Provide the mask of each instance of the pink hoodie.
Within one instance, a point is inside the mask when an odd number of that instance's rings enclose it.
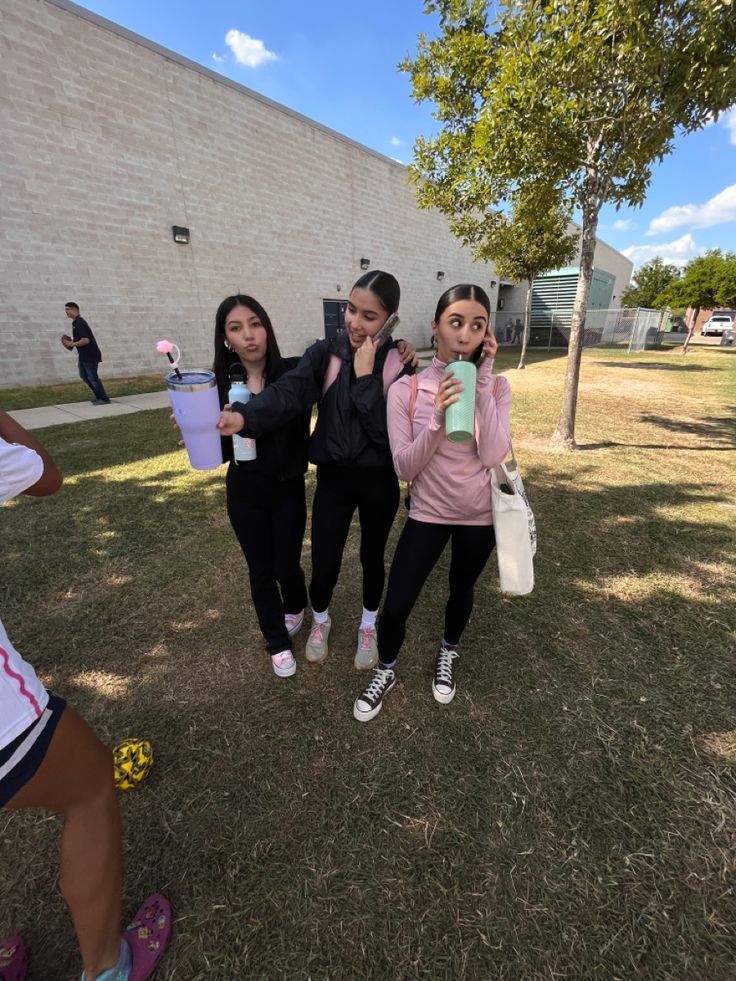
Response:
[[[442,524],[488,525],[493,523],[490,490],[490,469],[504,460],[510,449],[509,418],[511,399],[510,385],[506,379],[492,374],[493,360],[485,359],[479,367],[476,386],[476,438],[465,443],[453,443],[446,438],[444,414],[437,414],[434,409],[434,400],[446,365],[435,356],[430,366],[417,376],[417,396],[412,427],[409,416],[412,380],[405,376],[392,385],[388,394],[388,429],[395,470],[401,479],[412,482],[410,516],[416,520]]]

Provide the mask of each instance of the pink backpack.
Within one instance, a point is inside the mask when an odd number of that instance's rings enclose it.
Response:
[[[404,368],[397,349],[391,348],[386,357],[383,368],[383,379],[384,397],[392,383],[398,379]],[[330,358],[323,382],[322,394],[324,395],[337,378],[343,361],[338,355],[332,354]]]

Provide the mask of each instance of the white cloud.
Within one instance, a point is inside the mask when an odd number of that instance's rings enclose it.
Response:
[[[393,135],[390,141],[390,142],[392,146],[397,147],[402,146],[404,141],[399,138]]]
[[[631,230],[634,226],[633,219],[617,219],[613,224],[613,228],[618,231]]]
[[[730,132],[730,144],[736,146],[736,107],[733,107],[722,114],[719,120],[724,123]]]
[[[278,56],[266,48],[263,41],[252,37],[235,29],[230,29],[225,36],[225,42],[231,50],[237,62],[248,67],[255,68],[269,61],[277,60]]]
[[[654,245],[631,246],[621,251],[623,255],[632,260],[636,268],[657,256],[661,257],[665,263],[683,266],[693,258],[704,253],[705,249],[697,244],[691,234],[687,233],[673,242]]]
[[[668,232],[679,227],[704,228],[727,222],[736,221],[736,183],[725,189],[702,205],[689,204],[682,206],[675,206],[667,209],[651,222],[646,235],[651,235],[663,232]]]
[[[224,62],[225,58],[225,57],[216,53],[212,53],[212,58],[217,64]]]

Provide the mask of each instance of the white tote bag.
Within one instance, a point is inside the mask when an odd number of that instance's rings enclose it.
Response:
[[[537,537],[535,520],[526,495],[513,450],[510,460],[491,469],[491,495],[501,592],[513,595],[526,595],[532,592],[534,584],[533,557],[536,553]]]

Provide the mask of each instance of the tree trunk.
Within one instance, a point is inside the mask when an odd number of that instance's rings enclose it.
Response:
[[[533,281],[529,279],[525,305],[524,331],[523,332],[522,345],[518,369],[524,369],[530,330],[530,313]]]
[[[567,364],[560,415],[552,439],[552,445],[564,449],[572,450],[576,448],[575,437],[575,426],[580,367],[583,344],[588,299],[592,277],[599,209],[596,196],[587,197],[583,207],[582,239],[579,277],[574,304],[568,350]]]
[[[688,353],[688,348],[693,335],[697,319],[700,311],[700,307],[695,307],[692,314],[689,329],[681,353],[684,355]]]

